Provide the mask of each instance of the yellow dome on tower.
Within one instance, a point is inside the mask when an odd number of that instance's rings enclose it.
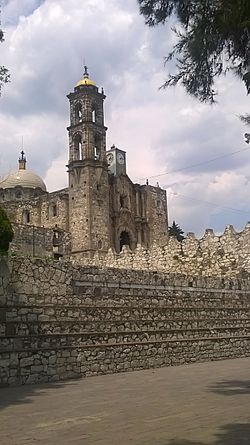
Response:
[[[89,75],[87,70],[87,66],[84,66],[84,72],[83,77],[76,85],[76,87],[83,85],[84,87],[84,85],[88,85],[95,86],[95,85],[94,81],[89,78]]]
[[[76,85],[76,87],[82,85],[91,85],[95,86],[94,80],[93,82],[92,80],[88,78],[84,78],[80,80]]]

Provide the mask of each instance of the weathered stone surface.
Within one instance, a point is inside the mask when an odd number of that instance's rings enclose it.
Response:
[[[192,277],[227,277],[229,278],[247,276],[250,271],[250,223],[248,223],[242,232],[237,233],[232,226],[227,226],[224,233],[220,236],[216,236],[211,229],[206,230],[204,236],[199,240],[195,238],[193,234],[188,234],[185,240],[181,243],[171,236],[169,242],[161,247],[158,242],[146,249],[138,245],[135,250],[123,249],[120,254],[115,253],[111,248],[106,255],[100,255],[97,253],[92,257],[85,257],[82,253],[71,255],[72,262],[77,265],[88,266],[95,266],[104,268],[108,265],[111,268],[127,270],[144,270],[175,274],[176,280],[183,281],[183,276]],[[193,280],[191,278],[189,283],[192,288]],[[117,285],[114,283],[109,283],[109,287]],[[135,283],[136,286],[141,283]]]
[[[0,295],[5,296],[0,305],[0,385],[7,385],[53,381],[77,377],[196,362],[246,356],[250,355],[250,300],[249,275],[235,277],[218,277],[192,276],[131,270],[129,274],[125,269],[99,268],[92,266],[73,266],[69,263],[22,259],[9,260],[8,266],[11,273],[8,279],[0,280]],[[54,284],[50,277],[57,277]],[[33,293],[35,285],[38,292]]]

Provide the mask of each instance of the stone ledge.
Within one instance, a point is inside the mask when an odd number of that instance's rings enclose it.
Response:
[[[82,324],[80,325],[92,323],[100,324],[98,323],[107,324],[114,324],[136,322],[149,323],[147,324],[153,323],[174,322],[178,321],[189,322],[222,320],[223,321],[235,321],[240,322],[250,321],[250,318],[239,319],[238,317],[230,318],[217,316],[219,317],[213,317],[205,318],[207,317],[187,318],[178,318],[180,317],[174,318],[169,318],[165,320],[150,320],[146,318],[134,318],[129,320],[125,319],[110,319],[106,320],[96,319],[87,320],[77,319],[79,320],[62,318],[59,320],[55,319],[51,319],[47,321],[43,320],[30,321],[28,320],[24,321],[12,320],[8,320],[6,323],[8,324],[25,325],[40,325],[63,324],[68,323],[77,325],[78,324]]]
[[[232,310],[250,310],[250,305],[222,306],[212,306],[214,305],[207,306],[203,306],[195,305],[191,306],[181,305],[177,306],[171,305],[158,305],[154,304],[149,306],[150,305],[124,305],[126,304],[118,305],[100,305],[94,304],[90,305],[64,304],[56,304],[51,303],[47,304],[22,304],[13,306],[5,305],[1,305],[0,309],[20,309],[24,308],[29,309],[37,308],[70,309],[110,309],[119,310],[123,309],[130,310],[136,309],[151,310],[161,310],[165,309],[170,310],[194,310],[192,309],[201,310],[225,310],[223,309]]]
[[[5,335],[4,337],[0,337],[0,342],[3,338],[6,339],[11,339],[9,338],[18,339],[22,339],[45,338],[50,338],[86,336],[96,336],[94,335],[103,336],[129,335],[138,334],[144,334],[171,333],[186,332],[209,331],[217,331],[236,330],[250,328],[250,326],[234,326],[224,326],[226,327],[196,328],[193,327],[189,328],[176,328],[156,329],[148,330],[150,329],[143,330],[145,329],[126,331],[85,331],[69,333],[68,332],[56,333],[45,334],[41,333],[37,334],[19,335]]]
[[[184,290],[194,292],[204,292],[205,289],[209,293],[215,293],[219,292],[227,294],[234,294],[235,292],[238,294],[250,294],[250,290],[232,289],[227,289],[223,287],[209,288],[190,286],[163,285],[151,284],[142,284],[124,283],[118,282],[120,283],[101,281],[98,282],[94,281],[82,281],[78,280],[73,283],[74,288],[77,287],[93,288],[94,287],[111,288],[111,287],[123,289],[137,289],[154,290],[175,291],[179,291]]]
[[[231,337],[227,336],[215,337],[201,337],[197,338],[193,337],[182,339],[173,339],[149,341],[141,341],[118,343],[105,343],[89,344],[69,346],[48,347],[44,348],[17,349],[7,350],[0,350],[0,354],[12,353],[29,352],[35,352],[52,351],[57,351],[67,349],[77,350],[80,349],[111,348],[125,346],[146,346],[158,344],[167,344],[169,343],[178,345],[180,343],[188,343],[192,342],[193,344],[198,342],[207,342],[209,341],[214,342],[216,341],[221,342],[221,340],[229,340],[229,342],[234,342],[234,340],[246,339],[250,339],[250,335],[240,335]]]

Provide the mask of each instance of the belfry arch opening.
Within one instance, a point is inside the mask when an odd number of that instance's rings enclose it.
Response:
[[[77,134],[74,139],[74,159],[77,160],[81,160],[83,159],[82,144],[82,138],[80,134]]]
[[[92,104],[92,116],[91,114],[92,122],[94,123],[98,123],[100,119],[99,120],[100,112],[100,104],[99,104],[95,102],[93,103]]]
[[[75,118],[77,123],[80,122],[82,122],[82,105],[79,103],[77,103],[75,109]]]
[[[100,160],[101,156],[101,141],[100,137],[96,136],[95,135],[94,150],[94,159],[96,160]]]
[[[92,122],[95,123],[96,121],[96,109],[94,106],[92,109]]]
[[[130,242],[130,237],[128,232],[126,231],[122,231],[120,235],[120,253],[122,250],[123,246],[127,246],[131,247]]]

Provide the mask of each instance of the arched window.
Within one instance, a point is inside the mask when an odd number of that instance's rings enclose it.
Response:
[[[83,159],[82,144],[82,138],[80,134],[77,134],[74,138],[74,160],[81,160]]]
[[[55,203],[52,207],[52,212],[53,216],[57,216],[58,214],[57,206]]]
[[[18,200],[19,199],[22,197],[22,191],[20,190],[16,190],[15,196]]]
[[[79,103],[77,103],[75,107],[75,117],[76,123],[81,122],[82,122],[82,105]]]
[[[58,209],[56,204],[51,204],[50,209],[50,216],[53,217],[58,216]]]
[[[60,235],[58,231],[56,230],[54,230],[53,233],[53,246],[58,246],[60,241]]]
[[[121,251],[123,246],[126,245],[130,246],[130,240],[129,233],[126,231],[122,231],[120,235],[120,251]]]
[[[31,221],[31,216],[30,211],[26,209],[26,210],[23,211],[23,223],[25,224],[29,224]]]

